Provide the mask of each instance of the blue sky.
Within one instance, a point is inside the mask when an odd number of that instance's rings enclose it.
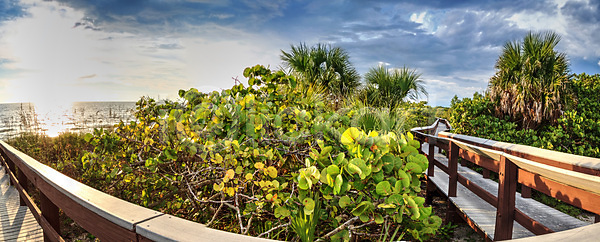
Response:
[[[391,68],[406,66],[419,70],[427,86],[430,104],[447,106],[453,96],[470,97],[475,91],[485,91],[489,78],[495,73],[494,64],[505,41],[521,39],[529,31],[553,30],[563,36],[557,49],[570,57],[572,73],[600,73],[600,0],[504,1],[467,0],[463,1],[385,1],[355,1],[343,0],[321,1],[295,0],[252,1],[248,0],[159,0],[103,1],[69,0],[51,1],[5,0],[0,2],[0,102],[31,102],[63,103],[77,101],[137,100],[141,96],[175,98],[179,89],[197,88],[203,91],[218,90],[231,87],[236,76],[243,80],[242,73],[245,67],[261,63],[275,69],[281,67],[280,50],[288,50],[290,45],[304,42],[308,44],[327,43],[346,49],[358,71],[363,74],[370,68],[383,63]]]

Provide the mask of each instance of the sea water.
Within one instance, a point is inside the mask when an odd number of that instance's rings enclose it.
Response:
[[[5,140],[25,132],[29,132],[43,134],[53,137],[65,132],[89,132],[96,128],[109,128],[121,121],[126,122],[134,120],[135,102],[76,102],[71,104],[61,105],[27,103],[16,103],[0,104],[0,140]]]

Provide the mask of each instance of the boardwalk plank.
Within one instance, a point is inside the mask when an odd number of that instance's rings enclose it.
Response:
[[[20,206],[19,194],[14,187],[10,186],[8,176],[5,171],[4,167],[0,166],[0,241],[43,241],[43,231],[41,227],[37,222],[27,206]]]

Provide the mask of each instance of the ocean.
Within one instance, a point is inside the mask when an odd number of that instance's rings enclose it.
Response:
[[[95,128],[107,128],[119,123],[121,121],[128,122],[134,120],[135,102],[76,102],[70,104],[62,105],[58,105],[27,103],[16,103],[0,104],[0,140],[5,140],[25,132],[30,132],[44,134],[53,137],[65,132],[91,132]]]

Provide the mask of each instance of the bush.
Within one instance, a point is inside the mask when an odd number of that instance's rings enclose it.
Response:
[[[441,219],[431,214],[431,207],[424,207],[424,198],[416,196],[420,191],[420,178],[427,165],[427,159],[417,151],[419,144],[410,133],[365,131],[350,126],[357,110],[347,109],[335,112],[319,99],[309,98],[297,88],[295,79],[281,72],[273,72],[261,66],[245,69],[244,75],[249,78],[250,87],[237,85],[228,90],[203,94],[194,89],[179,92],[182,101],[157,104],[153,99],[143,98],[137,103],[136,122],[120,123],[113,132],[98,130],[83,137],[93,148],[92,152],[84,154],[78,165],[80,180],[108,193],[141,205],[203,223],[215,228],[239,233],[285,240],[298,236],[303,239],[326,238],[334,240],[346,240],[351,237],[389,236],[397,229],[416,240],[426,239],[435,234],[441,223]]]

